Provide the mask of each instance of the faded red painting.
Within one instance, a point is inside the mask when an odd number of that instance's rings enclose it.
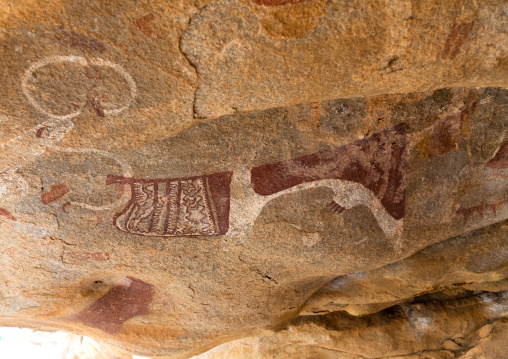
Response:
[[[508,140],[505,140],[501,145],[499,149],[491,160],[487,162],[486,166],[495,169],[507,169],[508,167]]]
[[[48,204],[55,201],[64,196],[69,192],[69,189],[67,185],[63,184],[59,184],[51,187],[50,191],[41,195],[41,200],[44,204]]]
[[[441,56],[444,59],[454,59],[470,35],[473,29],[474,22],[470,22],[468,23],[464,23],[456,24],[458,23],[453,24],[451,28],[445,43]]]
[[[440,120],[434,125],[433,134],[430,140],[428,148],[429,156],[430,157],[438,156],[459,148],[458,147],[457,141],[461,133],[463,123],[466,115],[462,112],[458,112],[445,117]]]
[[[61,27],[57,27],[53,33],[49,35],[42,35],[45,37],[49,37],[54,41],[66,46],[73,48],[82,50],[86,52],[97,52],[102,53],[106,51],[106,48],[104,44],[95,39],[75,32],[71,30],[68,30],[60,26]]]
[[[11,220],[16,221],[16,218],[6,209],[2,207],[0,207],[0,216],[3,216]]]
[[[131,185],[132,198],[123,211],[114,216],[114,223],[121,231],[146,236],[199,236],[222,235],[227,233],[229,227],[230,187],[232,172],[224,172],[215,174],[192,177],[155,180],[137,179],[108,175],[107,184],[120,183],[127,183]]]
[[[153,21],[156,17],[152,14],[148,14],[146,15],[133,21],[134,26],[135,26],[140,29],[142,33],[148,37],[153,39],[157,38],[157,36],[150,28],[149,23]]]
[[[150,284],[136,278],[126,276],[125,283],[114,287],[95,302],[69,319],[75,321],[80,322],[91,327],[99,329],[110,334],[116,334],[122,332],[124,322],[136,316],[149,314],[149,306],[153,299],[154,287]]]
[[[489,208],[491,213],[495,218],[497,215],[497,211],[504,206],[508,204],[508,198],[503,198],[505,199],[500,200],[490,203],[481,203],[475,206],[470,207],[466,208],[458,208],[457,213],[463,214],[463,225],[465,226],[470,218],[477,212],[479,218],[484,218],[485,210]]]
[[[406,124],[400,124],[392,128],[355,142],[329,150],[308,155],[286,161],[259,166],[252,169],[251,176],[254,191],[259,194],[265,196],[271,195],[300,184],[325,179],[340,179],[360,183],[375,194],[390,215],[396,219],[404,218],[406,179]]]

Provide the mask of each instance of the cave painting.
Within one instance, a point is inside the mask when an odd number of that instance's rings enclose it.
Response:
[[[134,317],[149,314],[149,306],[153,299],[154,291],[153,285],[136,278],[128,276],[124,278],[123,282],[115,286],[91,305],[74,315],[65,319],[84,324],[110,334],[117,334],[122,332],[124,322]]]
[[[442,51],[441,56],[443,59],[452,60],[457,56],[460,50],[465,43],[469,37],[473,29],[474,25],[474,21],[466,23],[454,23],[450,30]]]
[[[102,53],[106,52],[106,46],[98,40],[73,31],[66,29],[62,26],[57,26],[54,30],[43,35],[43,37],[48,38],[52,41],[71,48],[81,50],[85,53],[95,52]]]
[[[100,99],[98,94],[91,90],[95,89],[95,85],[91,85],[89,92],[94,96],[88,100],[101,118],[107,115],[116,115],[126,110],[137,96],[137,90],[136,83],[127,71],[121,66],[110,61],[99,58],[89,58],[77,56],[52,56],[36,62],[26,70],[21,82],[23,92],[31,105],[40,112],[53,119],[61,119],[59,120],[71,119],[79,116],[88,103],[77,104],[76,111],[63,115],[56,114],[44,108],[34,97],[31,89],[34,78],[34,74],[37,70],[52,64],[69,63],[75,64],[83,67],[86,75],[90,79],[102,79],[100,68],[103,67],[110,68],[122,76],[129,87],[129,102],[118,107],[114,104],[104,103],[100,104],[104,107],[96,108]],[[95,75],[91,74],[93,68]]]
[[[227,172],[188,178],[148,180],[108,175],[107,184],[130,184],[132,198],[125,208],[114,217],[114,223],[121,231],[146,236],[170,236],[225,235],[230,227],[233,235],[238,235],[252,227],[264,206],[275,198],[290,193],[316,187],[328,187],[334,191],[333,201],[329,207],[335,214],[358,205],[365,205],[371,210],[382,230],[389,236],[400,234],[404,215],[406,180],[406,124],[402,124],[353,143],[287,161],[255,167],[250,171]],[[242,198],[230,198],[230,185],[241,187],[239,191],[247,194]]]
[[[132,171],[129,165],[117,155],[109,152],[91,148],[73,147],[60,147],[56,145],[75,127],[74,119],[80,115],[86,106],[91,106],[98,116],[117,115],[127,109],[137,96],[137,89],[135,81],[123,67],[110,61],[99,58],[89,58],[77,56],[51,56],[34,63],[26,70],[21,80],[21,88],[28,101],[32,106],[49,119],[38,125],[7,141],[0,144],[0,151],[2,155],[0,159],[0,196],[4,203],[28,191],[28,186],[22,176],[16,173],[18,169],[28,164],[48,150],[67,153],[77,153],[97,155],[107,157],[117,162],[122,171],[124,176],[132,176]],[[109,68],[116,72],[124,79],[128,86],[129,100],[124,104],[105,103],[101,100],[103,96],[96,91],[94,83],[90,83],[89,98],[86,102],[74,106],[74,112],[59,115],[52,112],[39,103],[34,95],[34,83],[37,71],[49,65],[71,63],[82,67],[88,79],[102,79],[101,68]],[[73,205],[92,210],[105,210],[117,207],[128,200],[128,194],[125,190],[121,198],[113,203],[101,206],[95,206],[80,202],[68,202],[69,205]],[[59,187],[41,196],[41,201],[46,205],[67,193],[63,187]]]
[[[500,200],[490,203],[482,203],[478,205],[470,207],[464,208],[460,207],[456,212],[463,215],[463,224],[465,227],[471,217],[476,214],[479,218],[483,219],[485,214],[485,210],[488,209],[490,210],[492,216],[497,217],[499,210],[508,207],[508,198],[503,198],[505,199]]]
[[[48,204],[66,195],[69,191],[69,189],[67,185],[63,184],[58,184],[60,185],[52,186],[50,191],[45,193],[41,195],[41,200],[44,204]]]
[[[195,177],[169,179],[147,180],[113,176],[108,176],[106,184],[119,183],[127,183],[131,185],[132,199],[122,211],[114,217],[114,223],[121,231],[146,236],[171,236],[222,235],[227,233],[229,225],[230,187],[232,172],[225,172]]]
[[[499,149],[491,160],[487,162],[486,166],[493,169],[508,169],[508,140],[505,140],[501,145]]]
[[[502,196],[494,200],[478,202],[472,205],[466,206],[460,206],[455,213],[463,215],[463,226],[466,226],[468,223],[473,222],[473,226],[479,219],[493,219],[498,218],[501,220],[508,215],[508,197]],[[506,175],[498,175],[497,172],[508,169],[508,141],[505,137],[501,144],[493,156],[485,165],[489,170],[485,179],[485,184],[494,183],[507,178]]]
[[[326,151],[300,157],[292,160],[260,166],[253,168],[251,178],[255,192],[264,196],[271,195],[303,183],[329,179],[344,180],[359,183],[371,191],[380,201],[390,215],[397,220],[403,218],[404,214],[406,179],[406,147],[405,124],[401,124],[391,129],[377,133],[367,138]]]

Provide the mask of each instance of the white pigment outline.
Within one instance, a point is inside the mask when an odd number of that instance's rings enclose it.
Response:
[[[239,195],[232,195],[230,199],[230,211],[233,215],[230,218],[230,227],[227,235],[231,237],[241,237],[243,233],[247,233],[253,228],[255,220],[257,219],[266,205],[274,199],[283,195],[313,188],[324,187],[330,188],[334,193],[333,200],[344,208],[349,209],[359,205],[364,205],[368,207],[375,218],[378,224],[387,237],[395,240],[394,246],[399,250],[401,246],[400,239],[402,234],[404,221],[403,218],[397,220],[390,215],[377,197],[368,189],[359,183],[338,179],[329,179],[313,181],[300,184],[268,196],[262,196],[255,193],[252,187],[250,171],[234,170],[231,186],[231,194],[243,193]],[[235,215],[232,213],[241,213],[242,215]]]
[[[50,145],[45,146],[56,151],[62,152],[75,153],[94,153],[112,159],[119,164],[123,172],[124,177],[133,177],[133,172],[131,166],[125,162],[125,161],[115,154],[109,152],[91,148],[74,147],[76,148],[54,146]],[[85,203],[79,202],[68,202],[72,205],[96,211],[109,210],[126,204],[130,199],[130,184],[124,184],[123,189],[120,199],[107,205],[101,206],[93,206]]]
[[[130,91],[131,99],[129,103],[117,109],[109,110],[104,110],[104,114],[113,115],[118,114],[127,109],[137,96],[137,90],[136,83],[127,71],[121,66],[110,61],[99,58],[94,58],[90,59],[78,56],[51,56],[37,62],[30,66],[25,72],[21,82],[23,92],[32,106],[49,117],[57,122],[49,121],[30,130],[26,133],[35,131],[43,126],[48,126],[55,125],[60,120],[69,120],[80,115],[82,111],[82,108],[75,112],[65,115],[55,115],[44,109],[33,97],[28,87],[28,83],[29,79],[33,78],[33,73],[38,69],[53,63],[66,62],[75,63],[84,66],[88,66],[92,65],[109,67],[120,73],[128,83]],[[93,153],[107,157],[112,159],[119,164],[125,177],[132,177],[133,173],[132,169],[125,161],[115,154],[97,149],[77,147],[75,148],[55,146],[48,142],[40,144],[44,147],[55,150],[55,151],[73,153]],[[128,192],[129,186],[125,185],[120,199],[108,205],[100,206],[94,206],[80,202],[70,202],[70,204],[91,210],[109,210],[124,204],[129,198]],[[66,134],[61,134],[55,141],[59,141]],[[71,121],[67,132],[75,125]]]
[[[93,65],[98,66],[109,67],[120,73],[128,83],[130,90],[131,99],[129,103],[117,109],[109,110],[104,110],[104,113],[110,115],[116,115],[127,109],[137,96],[137,90],[136,83],[127,71],[121,66],[110,61],[99,58],[93,58],[89,59],[79,56],[52,56],[36,62],[27,69],[24,74],[21,83],[23,92],[32,106],[49,117],[54,119],[58,119],[62,120],[75,118],[82,112],[82,108],[75,112],[65,115],[55,115],[44,109],[33,97],[28,87],[28,83],[29,79],[33,78],[33,73],[38,69],[53,63],[66,62],[75,63],[84,66],[88,66]]]
[[[45,150],[50,149],[58,152],[79,153],[94,153],[114,160],[120,166],[124,176],[129,177],[133,177],[133,172],[129,164],[117,155],[113,153],[96,149],[79,147],[75,148],[55,146],[53,143],[61,140],[74,126],[72,120],[49,120],[24,132],[18,136],[0,144],[0,151],[3,147],[16,146],[17,142],[22,142],[24,138],[35,137],[35,133],[42,128],[53,127],[49,139],[36,139],[40,142],[32,146],[32,151],[30,154],[32,159],[42,154]],[[79,202],[69,202],[73,205],[92,210],[109,210],[124,205],[128,197],[128,185],[125,185],[120,199],[108,205],[100,206],[94,206]],[[8,182],[15,183],[15,181],[6,179],[6,176],[13,176],[17,170],[26,163],[19,163],[19,165],[8,168],[0,168],[0,184]],[[23,177],[19,176],[17,183],[21,186],[21,193],[28,191],[28,186]],[[0,191],[0,198],[4,198],[4,194]],[[28,158],[25,162],[29,162]]]

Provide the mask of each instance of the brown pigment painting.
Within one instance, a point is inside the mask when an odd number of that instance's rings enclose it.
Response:
[[[453,59],[455,58],[473,30],[474,22],[470,22],[468,23],[464,23],[456,24],[458,23],[453,24],[451,28],[445,43],[441,56],[444,59]]]
[[[110,334],[117,334],[122,332],[124,322],[136,316],[144,315],[149,313],[149,306],[153,299],[154,289],[152,285],[136,278],[130,277],[126,277],[124,283],[114,287],[90,306],[68,319],[76,321]]]
[[[106,51],[105,45],[96,39],[86,36],[64,28],[61,26],[57,27],[51,35],[43,35],[43,37],[48,37],[54,41],[66,46],[77,49],[87,52],[97,52],[102,53]]]
[[[458,148],[457,141],[461,133],[462,127],[465,117],[465,112],[458,112],[445,117],[440,120],[434,125],[433,134],[430,140],[428,149],[429,157],[433,157],[441,155],[456,149]]]
[[[11,220],[16,221],[16,218],[6,209],[2,207],[0,207],[0,216],[3,216]]]
[[[360,183],[375,194],[380,199],[382,204],[393,218],[400,219],[404,217],[406,178],[406,124],[402,123],[390,129],[375,134],[367,138],[329,150],[308,155],[287,161],[264,165],[253,168],[251,172],[251,178],[254,190],[258,194],[265,196],[271,195],[300,184],[326,179],[340,179]]]
[[[508,140],[505,140],[501,145],[499,149],[491,160],[487,162],[486,166],[495,169],[504,169],[508,168]]]
[[[63,184],[59,184],[51,187],[50,191],[41,195],[41,200],[44,204],[48,204],[59,199],[60,198],[66,195],[69,191],[69,189],[67,185]]]
[[[114,217],[114,223],[121,231],[146,236],[209,236],[226,234],[229,228],[230,186],[233,172],[224,172],[215,174],[192,177],[149,180],[128,178],[110,175],[107,179],[107,184],[120,183],[130,183],[132,196],[131,200],[123,210]]]

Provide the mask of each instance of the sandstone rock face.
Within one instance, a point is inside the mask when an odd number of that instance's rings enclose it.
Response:
[[[335,358],[503,358],[508,331],[508,247],[508,65],[507,5],[500,1],[403,1],[239,0],[162,2],[91,1],[83,4],[56,0],[1,3],[0,28],[2,69],[0,107],[0,266],[4,277],[0,284],[0,325],[66,331],[94,337],[118,353],[164,358]]]

